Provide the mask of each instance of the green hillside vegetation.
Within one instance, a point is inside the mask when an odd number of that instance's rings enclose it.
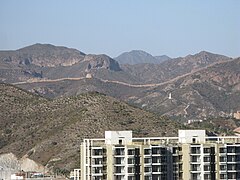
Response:
[[[104,137],[104,130],[132,130],[134,136],[173,136],[177,134],[177,130],[184,127],[166,118],[160,117],[107,96],[96,92],[85,93],[77,96],[67,97],[51,100],[30,93],[10,85],[4,84],[0,84],[0,105],[1,111],[0,128],[0,153],[7,153],[11,152],[22,158],[26,153],[32,159],[48,167],[71,170],[69,169],[79,167],[79,145],[83,138]]]

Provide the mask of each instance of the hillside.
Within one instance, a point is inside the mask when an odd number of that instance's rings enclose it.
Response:
[[[226,62],[220,63],[201,69],[198,71],[184,75],[163,83],[157,84],[136,85],[124,83],[117,81],[105,81],[97,78],[73,80],[69,79],[52,82],[41,82],[21,84],[17,85],[32,92],[44,95],[44,96],[54,98],[62,96],[66,96],[75,95],[90,91],[97,91],[108,95],[120,99],[148,110],[162,115],[177,116],[185,119],[200,118],[206,118],[210,116],[229,116],[232,111],[234,112],[240,109],[239,105],[240,81],[240,76],[239,72],[240,66],[240,59],[230,60]],[[168,96],[171,92],[173,99],[169,100]]]
[[[46,99],[10,85],[4,84],[0,84],[0,117],[0,153],[7,153],[11,152],[20,157],[24,156],[44,165],[49,168],[53,168],[69,169],[78,167],[79,163],[79,146],[82,139],[85,138],[104,137],[104,130],[133,130],[133,136],[151,136],[176,135],[177,129],[181,126],[169,120],[145,111],[128,105],[113,98],[97,93],[86,93],[78,96],[66,97],[52,100]]]
[[[226,62],[217,64],[209,67],[176,79],[162,84],[162,85],[150,88],[147,90],[145,96],[137,96],[129,102],[142,106],[144,103],[146,109],[152,111],[162,114],[173,116],[177,116],[184,117],[188,119],[195,118],[207,118],[213,116],[230,116],[231,112],[234,112],[240,109],[240,75],[239,71],[240,67],[240,57],[231,61]],[[172,99],[168,99],[168,95],[170,92],[172,95]]]
[[[77,50],[56,46],[44,44],[36,44],[16,51],[11,51],[11,53],[17,54],[22,51],[22,56],[14,60],[14,56],[9,56],[7,59],[3,57],[4,51],[0,51],[0,81],[2,82],[15,84],[22,88],[41,95],[52,98],[56,98],[64,96],[71,96],[92,91],[97,91],[149,110],[156,113],[161,114],[180,117],[184,119],[195,118],[204,118],[207,116],[228,116],[231,111],[235,111],[239,108],[234,100],[238,98],[238,86],[233,77],[238,80],[239,75],[238,71],[239,67],[238,59],[234,60],[228,57],[203,51],[194,55],[170,59],[159,64],[120,64],[109,56],[103,54],[97,55],[89,54],[87,55]],[[26,59],[29,57],[43,57],[40,62],[46,62],[46,66],[41,66],[32,60],[31,63],[21,63],[21,59]],[[138,54],[140,59],[156,58],[143,51],[131,51],[131,54]],[[69,65],[49,65],[48,62],[55,62],[54,56],[64,60]],[[77,52],[79,60],[72,64],[71,58],[76,56]],[[169,93],[171,93],[175,99],[166,102]],[[231,101],[228,104],[224,103],[224,97]],[[236,84],[226,83],[228,78]],[[208,78],[214,77],[215,81]],[[68,52],[73,55],[67,56]],[[234,92],[231,91],[234,87]]]
[[[215,63],[226,61],[230,60],[230,58],[228,57],[203,51],[194,55],[189,55],[185,57],[181,57],[168,60],[163,62],[159,64],[142,64],[128,65],[126,64],[121,66],[123,70],[124,71],[128,73],[132,76],[135,76],[141,79],[142,82],[147,83],[159,83],[164,82],[185,74],[190,73]]]
[[[82,60],[85,54],[75,49],[63,47],[61,46],[56,46],[49,44],[38,44],[40,43],[19,49],[15,51],[0,51],[0,61],[9,62],[16,64],[20,64],[25,65],[33,64],[39,66],[49,67],[60,66],[58,65],[65,66],[69,66],[78,62]]]
[[[115,72],[121,76],[122,73],[117,73],[122,71],[117,61],[104,54],[98,55],[93,55],[91,54],[87,55],[77,50],[59,46],[55,46],[48,44],[36,44],[14,51],[0,51],[0,81],[7,83],[12,83],[17,82],[28,81],[34,79],[54,79],[70,77],[85,77],[89,73],[94,74],[95,70],[100,72],[105,70],[111,72]],[[129,75],[124,75],[122,79],[128,79]],[[102,73],[98,73],[101,77]]]

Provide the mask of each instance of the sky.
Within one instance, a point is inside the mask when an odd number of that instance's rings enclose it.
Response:
[[[0,50],[13,50],[37,43],[44,43],[75,48],[87,54],[106,54],[112,57],[116,57],[122,53],[133,50],[143,50],[153,55],[167,55],[171,57],[185,56],[189,54],[195,54],[203,50],[232,57],[240,57],[240,0],[0,0]]]

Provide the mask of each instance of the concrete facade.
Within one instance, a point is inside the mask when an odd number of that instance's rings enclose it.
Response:
[[[179,137],[166,137],[132,138],[132,135],[130,131],[107,131],[105,134],[106,137],[102,139],[84,139],[84,140],[81,146],[81,179],[84,180],[165,180],[188,180],[192,179],[197,180],[229,179],[233,180],[240,179],[240,137],[235,136],[227,137],[207,137],[204,130],[179,130]]]

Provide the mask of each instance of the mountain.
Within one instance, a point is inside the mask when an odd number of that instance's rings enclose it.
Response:
[[[148,53],[144,51],[140,50],[133,50],[129,52],[125,52],[118,56],[119,57],[113,58],[116,60],[121,64],[131,64],[129,65],[140,64],[147,63],[154,64],[158,64],[166,60],[167,60],[171,59],[169,57],[165,55],[161,56],[157,56],[155,57]]]
[[[172,59],[168,56],[166,55],[162,55],[160,56],[153,56],[159,61],[157,62],[162,63],[162,62]]]
[[[25,63],[19,64],[19,60],[11,61],[4,59],[1,51],[0,72],[0,81],[15,84],[22,88],[49,98],[56,98],[66,96],[77,95],[91,91],[97,91],[138,106],[153,112],[173,116],[181,116],[186,119],[193,118],[200,118],[208,116],[221,115],[228,116],[230,109],[236,111],[238,107],[234,103],[219,105],[215,96],[211,97],[207,96],[212,92],[224,98],[224,93],[222,94],[215,90],[214,82],[207,79],[212,72],[207,71],[215,66],[218,70],[215,72],[225,72],[216,74],[219,79],[224,78],[230,78],[230,76],[238,77],[237,71],[234,67],[239,67],[238,63],[233,64],[239,60],[234,60],[228,57],[203,51],[196,54],[167,60],[159,64],[123,64],[119,65],[117,61],[106,55],[101,54],[99,55],[86,54],[78,52],[81,56],[75,64],[50,66],[41,66],[31,63]],[[40,54],[32,47],[43,47],[38,50],[43,54],[48,54],[55,53],[56,48],[60,53],[63,47],[48,45],[33,45],[28,47],[20,49],[25,51],[24,57],[36,57]],[[228,83],[226,89],[228,89],[225,94],[232,93],[232,97],[225,96],[232,100],[239,94],[230,92],[232,85]],[[173,97],[177,95],[177,100],[165,101],[170,91]],[[43,62],[51,62],[55,60],[50,54]],[[201,76],[195,80],[191,80],[191,77],[199,77],[198,72]],[[195,82],[185,85],[180,83],[185,82]],[[228,67],[228,63],[233,65],[228,68],[223,68]],[[16,54],[19,50],[11,51]],[[212,90],[206,94],[208,88]],[[220,89],[225,84],[222,82]],[[203,74],[209,74],[205,78]],[[71,62],[71,59],[64,61]],[[205,88],[199,89],[202,85]],[[186,114],[186,107],[189,112]],[[220,98],[220,102],[225,101]],[[225,65],[221,68],[220,64]],[[195,81],[199,82],[197,85]]]
[[[0,114],[0,145],[0,154],[13,152],[19,158],[23,157],[31,159],[43,165],[47,168],[52,169],[58,168],[68,170],[79,167],[79,154],[80,142],[85,138],[89,138],[104,137],[104,130],[132,130],[134,136],[160,136],[167,135],[171,136],[176,135],[177,129],[182,127],[180,125],[166,118],[160,117],[151,113],[129,105],[106,95],[94,92],[86,93],[77,96],[65,97],[52,100],[43,98],[11,85],[4,84],[0,84],[0,105],[1,109]]]
[[[130,102],[136,105],[141,106],[145,104],[144,108],[150,111],[166,115],[183,117],[187,119],[193,119],[198,118],[202,119],[210,117],[220,117],[218,116],[230,117],[232,112],[235,112],[240,109],[240,104],[238,103],[240,100],[240,75],[239,71],[240,67],[240,58],[235,58],[237,59],[230,60],[212,65],[194,72],[183,75],[176,78],[145,90],[145,95],[136,95],[135,98],[131,98]],[[171,92],[172,99],[167,98]]]
[[[38,66],[51,67],[60,66],[58,65],[65,66],[69,66],[76,63],[77,62],[81,61],[84,57],[85,54],[75,49],[68,48],[59,46],[55,46],[50,44],[35,44],[30,46],[19,49],[15,51],[0,51],[0,61],[9,62],[11,62],[15,64],[21,64],[26,65],[33,64]]]
[[[239,72],[240,66],[240,60],[238,57],[237,59],[229,60],[211,65],[177,77],[161,83],[157,83],[140,85],[131,84],[113,80],[105,80],[97,78],[69,79],[44,82],[40,82],[19,84],[20,87],[36,93],[41,94],[47,97],[54,98],[62,96],[68,96],[82,94],[80,93],[91,91],[97,91],[125,101],[129,103],[161,115],[175,116],[186,119],[205,118],[212,116],[230,116],[230,113],[239,110],[240,76]],[[170,92],[173,99],[168,98]]]
[[[106,69],[108,71],[114,71],[118,72],[122,70],[121,69],[118,62],[106,55],[87,55],[77,50],[64,47],[50,45],[48,44],[36,44],[14,51],[0,51],[0,81],[10,83],[40,79],[51,79],[71,77],[85,77],[89,73],[94,73],[94,71],[105,71],[102,69]]]
[[[200,69],[208,66],[212,64],[230,60],[231,58],[221,55],[211,53],[204,51],[201,52],[194,55],[189,55],[185,57],[181,57],[168,60],[163,62],[159,64],[144,64],[126,65],[126,64],[121,66],[123,70],[124,71],[128,73],[132,76],[135,76],[141,79],[142,82],[147,83],[159,83],[164,82],[182,75],[193,72]]]

